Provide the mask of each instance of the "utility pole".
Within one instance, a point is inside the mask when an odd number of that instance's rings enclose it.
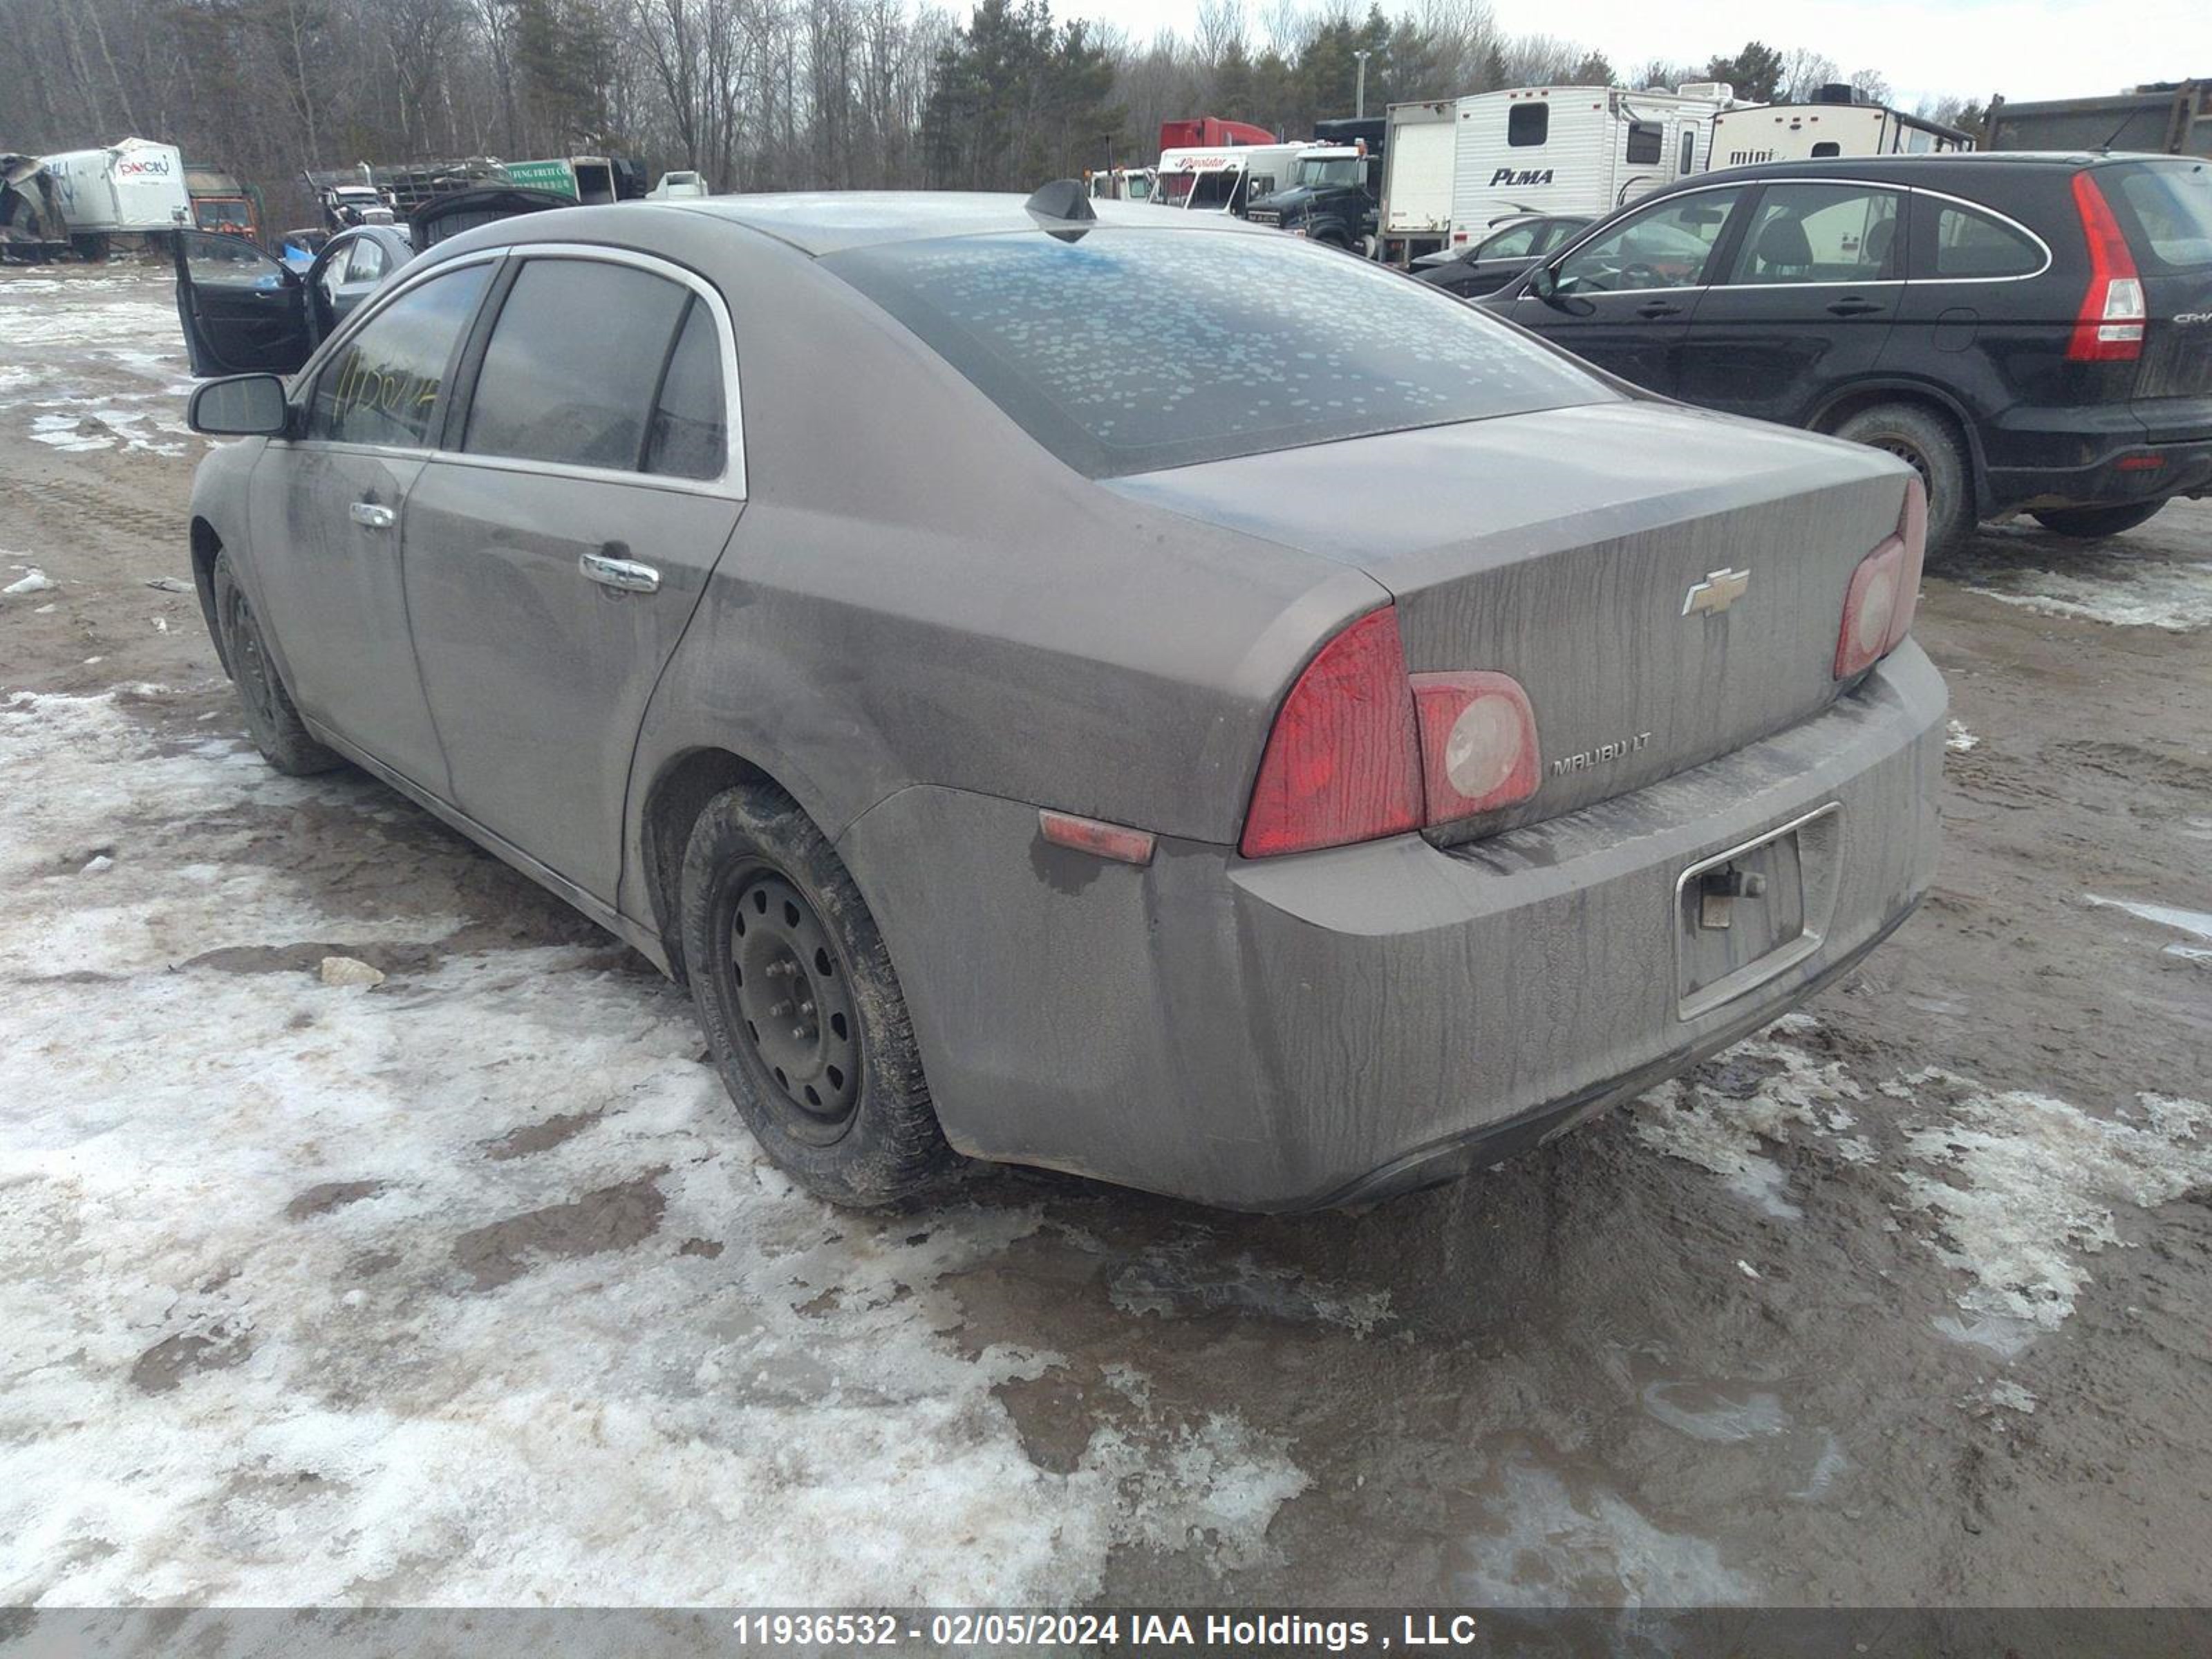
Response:
[[[1358,66],[1355,106],[1355,118],[1364,118],[1364,87],[1367,63],[1372,52],[1368,50],[1356,50],[1354,55]]]

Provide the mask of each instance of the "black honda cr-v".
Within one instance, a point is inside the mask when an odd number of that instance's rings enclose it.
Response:
[[[2212,161],[2193,157],[2003,153],[1831,159],[1735,168],[1689,179],[1619,211],[1481,302],[1624,378],[1695,404],[1835,434],[1894,451],[1919,469],[1929,489],[1930,546],[1954,543],[1978,520],[2024,508],[2054,532],[2105,536],[2142,524],[2172,496],[2212,492]]]

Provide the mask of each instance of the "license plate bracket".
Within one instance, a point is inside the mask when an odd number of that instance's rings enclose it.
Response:
[[[1674,921],[1680,1018],[1694,1018],[1744,994],[1815,952],[1821,945],[1832,910],[1841,836],[1840,803],[1832,803],[1689,866],[1676,879]]]

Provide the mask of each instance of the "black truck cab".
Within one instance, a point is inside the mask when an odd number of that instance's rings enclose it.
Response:
[[[1297,156],[1288,186],[1251,202],[1245,215],[1251,222],[1272,226],[1326,245],[1364,252],[1378,227],[1384,120],[1357,118],[1316,123],[1314,147]]]

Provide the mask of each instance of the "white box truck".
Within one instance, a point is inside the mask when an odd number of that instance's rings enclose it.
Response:
[[[1243,216],[1249,202],[1290,185],[1297,156],[1313,146],[1304,141],[1283,143],[1168,149],[1162,152],[1156,171],[1156,187],[1151,198],[1158,204],[1182,210],[1218,212]]]
[[[1588,87],[1523,87],[1438,102],[1392,106],[1389,112],[1382,239],[1384,257],[1397,260],[1478,240],[1486,227],[1503,218],[1524,214],[1601,216],[1706,166],[1714,117],[1732,101],[1732,89],[1723,82],[1644,91]]]
[[[191,207],[182,155],[177,147],[130,137],[106,147],[41,157],[46,171],[54,179],[72,242],[85,257],[105,257],[107,238],[118,234],[167,233],[191,223]]]
[[[1848,83],[1822,86],[1808,103],[1743,106],[1723,111],[1714,118],[1709,167],[1722,168],[1777,161],[1798,161],[1826,157],[1952,152],[1973,149],[1974,139],[1962,131],[1877,104],[1859,102]]]

